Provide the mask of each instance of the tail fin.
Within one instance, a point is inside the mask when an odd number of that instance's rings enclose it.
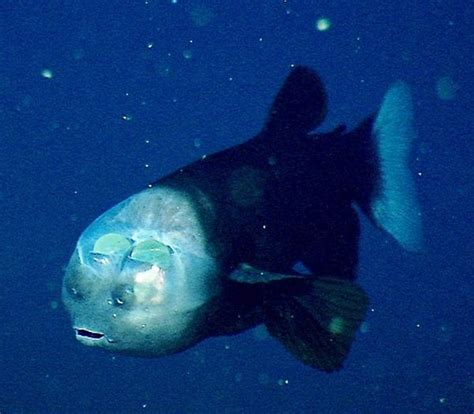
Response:
[[[274,101],[269,114],[265,127],[265,131],[277,137],[290,133],[294,136],[299,133],[307,133],[321,124],[325,117],[327,110],[327,96],[321,80],[311,69],[297,65],[289,74]]]
[[[407,85],[402,82],[396,82],[387,92],[383,100],[381,107],[374,120],[371,135],[372,157],[375,157],[377,170],[374,185],[370,190],[370,194],[362,194],[358,202],[366,213],[376,225],[390,234],[407,250],[415,251],[421,248],[422,240],[422,232],[421,213],[416,197],[414,182],[408,166],[411,144],[415,136],[413,125],[413,108],[410,91]]]
[[[337,279],[323,278],[311,282],[308,289],[303,293],[295,295],[284,295],[268,304],[265,311],[265,324],[270,334],[276,338],[295,356],[306,364],[324,371],[329,372],[340,369],[348,353],[357,330],[364,318],[368,305],[368,298],[364,291],[357,285],[351,282]]]

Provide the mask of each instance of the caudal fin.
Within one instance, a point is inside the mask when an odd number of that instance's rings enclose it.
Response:
[[[411,145],[415,136],[413,124],[413,106],[409,88],[404,82],[397,82],[388,90],[372,125],[370,135],[371,159],[372,170],[373,185],[370,189],[369,194],[365,193],[358,202],[366,213],[376,225],[394,237],[402,247],[410,251],[420,250],[422,243],[422,229],[421,212],[416,196],[414,180],[409,168],[409,158]]]
[[[293,355],[306,364],[324,371],[329,372],[340,369],[347,356],[356,333],[365,316],[368,305],[368,298],[364,291],[357,285],[349,281],[329,278],[322,278],[313,281],[304,292],[294,295],[284,295],[268,304],[265,313],[265,324],[270,334],[281,342]]]

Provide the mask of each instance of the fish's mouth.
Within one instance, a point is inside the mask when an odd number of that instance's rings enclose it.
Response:
[[[84,341],[99,341],[103,339],[107,340],[108,342],[113,343],[114,341],[106,336],[104,333],[92,331],[87,329],[81,328],[74,328],[74,330],[76,334],[76,339]]]

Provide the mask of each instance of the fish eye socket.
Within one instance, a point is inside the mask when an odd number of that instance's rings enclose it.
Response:
[[[66,286],[66,288],[68,292],[75,300],[80,301],[84,300],[85,298],[85,294],[78,289],[78,287],[72,285],[70,286]]]
[[[98,238],[94,244],[92,254],[97,256],[124,255],[130,249],[132,244],[131,240],[119,234],[113,233],[108,233]]]
[[[159,266],[159,267],[164,269],[168,268],[171,264],[171,256],[174,252],[172,248],[156,240],[146,240],[137,244],[133,249],[130,255],[130,259],[137,261]]]
[[[78,273],[74,272],[67,275],[64,280],[64,288],[73,299],[79,301],[85,300],[91,294],[93,285],[92,281]]]
[[[123,306],[129,304],[133,300],[134,294],[133,286],[128,284],[121,284],[114,288],[111,295],[112,299],[112,304],[116,306]]]

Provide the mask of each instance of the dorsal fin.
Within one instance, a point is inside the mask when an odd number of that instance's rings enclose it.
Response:
[[[307,133],[321,124],[325,117],[327,110],[327,96],[321,80],[311,69],[301,66],[297,66],[289,74],[274,101],[269,114],[264,131],[278,135],[282,135],[300,133]]]

